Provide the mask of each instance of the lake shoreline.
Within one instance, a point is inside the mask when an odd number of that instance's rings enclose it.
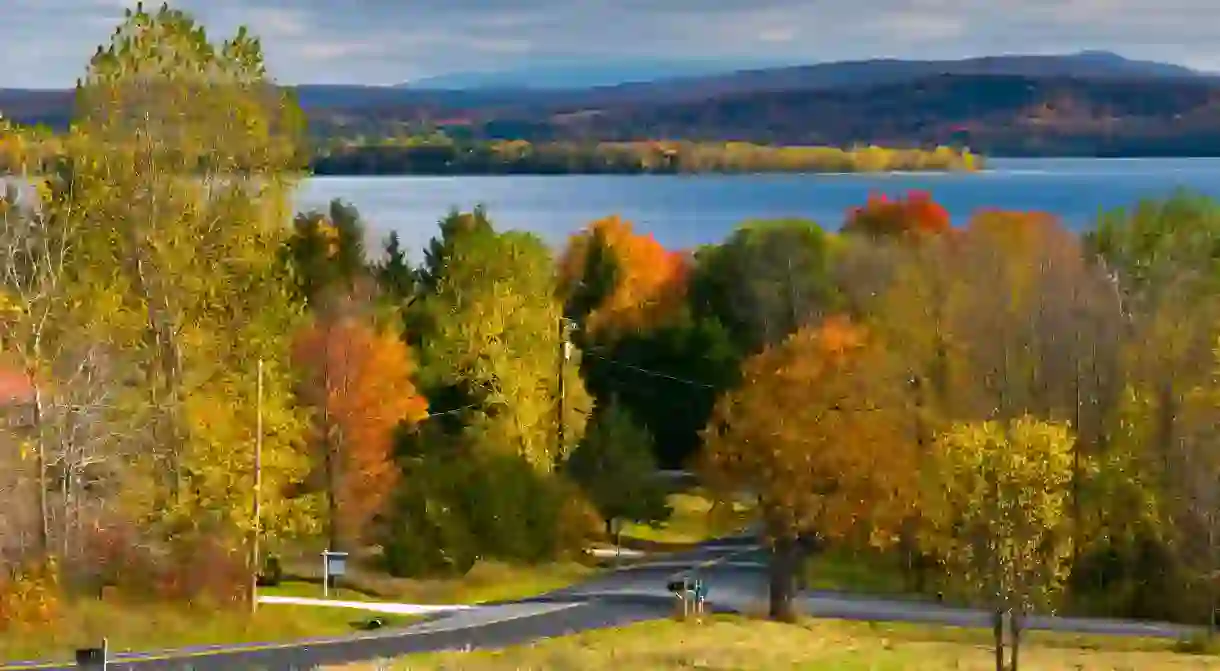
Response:
[[[802,218],[812,220],[828,230],[838,230],[850,209],[865,204],[872,193],[899,196],[911,191],[926,191],[949,211],[954,225],[964,225],[977,210],[988,208],[1047,212],[1060,218],[1073,231],[1091,227],[1100,211],[1132,206],[1141,198],[1162,197],[1183,186],[1220,199],[1220,159],[1001,159],[989,158],[986,170],[975,173],[810,174],[771,173],[763,174],[634,175],[318,176],[303,180],[292,198],[297,209],[323,208],[334,197],[355,205],[369,225],[372,245],[391,230],[397,231],[409,256],[418,257],[437,230],[437,222],[451,209],[467,210],[482,204],[497,228],[533,232],[550,245],[563,246],[570,235],[597,219],[616,214],[632,222],[636,231],[653,234],[666,248],[689,249],[721,240],[748,219]]]

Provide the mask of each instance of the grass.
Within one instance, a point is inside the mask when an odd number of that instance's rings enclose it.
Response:
[[[243,609],[223,609],[157,604],[142,604],[90,599],[74,602],[65,607],[62,617],[46,628],[26,631],[13,630],[0,634],[0,660],[17,660],[70,658],[74,648],[97,646],[105,636],[112,651],[143,651],[201,645],[265,642],[347,634],[357,630],[374,614],[381,618],[386,626],[402,625],[413,619],[405,616],[388,616],[340,608],[294,608],[292,617],[284,617],[284,606],[263,605],[253,616]]]
[[[595,568],[576,562],[560,562],[530,566],[480,560],[465,575],[448,578],[397,578],[368,567],[349,563],[349,574],[339,579],[339,592],[331,591],[335,598],[363,601],[370,600],[423,604],[468,604],[525,598],[568,586],[591,575]],[[268,595],[321,597],[321,577],[305,570],[289,570],[295,579],[286,580],[276,587],[263,588],[262,593]]]
[[[878,625],[822,620],[790,625],[718,616],[702,623],[666,621],[647,622],[618,629],[589,632],[499,651],[456,652],[410,656],[391,663],[374,663],[333,667],[347,671],[370,671],[374,669],[490,671],[607,671],[628,668],[662,671],[684,669],[722,670],[753,669],[764,671],[799,669],[806,671],[904,671],[991,670],[994,666],[988,631],[906,625]],[[1025,671],[1060,671],[1220,669],[1220,660],[1174,653],[1169,641],[1041,635],[1034,634],[1022,645],[1021,668]]]
[[[669,520],[656,526],[632,523],[625,524],[621,530],[622,544],[629,547],[634,543],[658,546],[677,546],[690,545],[728,534],[741,529],[748,523],[752,507],[742,503],[734,503],[731,508],[727,506],[716,506],[711,498],[699,488],[689,491],[669,494],[668,501],[674,511]]]
[[[381,619],[384,626],[400,626],[418,619],[410,616],[389,615],[347,608],[264,603],[253,617],[242,610],[224,610],[164,604],[141,604],[91,599],[77,601],[64,608],[64,617],[42,630],[0,632],[0,660],[58,659],[70,656],[74,648],[94,646],[107,636],[112,651],[143,651],[201,645],[283,641],[349,634],[360,629],[372,616]],[[354,575],[342,579],[339,587],[329,593],[331,599],[355,601],[396,601],[405,603],[464,604],[524,598],[567,586],[591,573],[593,569],[573,562],[536,566],[514,566],[492,562],[479,562],[464,576],[445,579],[397,579],[352,565]],[[321,583],[308,580],[287,580],[276,586],[259,588],[262,595],[322,598]]]
[[[875,595],[899,595],[907,591],[901,567],[895,555],[865,552],[850,552],[831,548],[811,556],[806,561],[804,568],[805,585],[807,589],[851,592]]]

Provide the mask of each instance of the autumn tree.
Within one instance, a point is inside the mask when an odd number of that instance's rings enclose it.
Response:
[[[105,487],[95,486],[85,493],[81,483],[115,467],[120,445],[135,425],[119,419],[128,413],[116,410],[121,404],[115,397],[121,383],[114,374],[125,356],[104,337],[99,338],[76,306],[83,302],[105,303],[106,297],[72,281],[75,252],[81,233],[81,222],[58,200],[63,182],[53,163],[37,151],[46,138],[41,133],[9,128],[4,131],[24,139],[17,143],[32,152],[10,152],[11,165],[27,183],[23,190],[10,183],[0,201],[0,359],[30,386],[28,421],[0,427],[24,464],[13,471],[28,469],[33,473],[23,498],[38,517],[32,555],[42,558],[55,551],[63,562],[74,561],[73,550],[79,546],[80,531],[98,510]]]
[[[1212,299],[1220,276],[1213,251],[1220,243],[1220,207],[1209,199],[1182,191],[1164,199],[1144,201],[1134,208],[1107,213],[1085,238],[1086,246],[1100,257],[1113,274],[1114,288],[1127,321],[1123,346],[1123,363],[1126,371],[1121,421],[1115,423],[1114,445],[1123,459],[1124,475],[1115,476],[1128,500],[1160,502],[1155,506],[1121,508],[1132,513],[1124,520],[1108,510],[1098,514],[1109,522],[1106,549],[1121,560],[1109,562],[1110,570],[1096,569],[1098,589],[1125,594],[1127,614],[1145,617],[1186,617],[1206,613],[1209,606],[1198,598],[1212,592],[1209,577],[1218,550],[1211,528],[1207,479],[1213,474],[1206,448],[1215,425],[1207,400],[1215,384],[1211,364],[1220,316]]]
[[[1070,513],[1073,437],[1066,425],[1041,421],[1028,416],[1010,420],[956,423],[938,436],[933,451],[935,466],[926,472],[924,504],[929,525],[924,528],[925,539],[945,561],[949,573],[972,597],[981,598],[999,612],[1020,614],[1047,603],[1069,574],[1072,539]]]
[[[435,408],[440,412],[453,411],[461,425],[459,432],[482,449],[519,456],[543,472],[550,472],[579,442],[592,402],[579,376],[580,352],[562,346],[565,337],[553,263],[543,242],[530,235],[516,232],[496,233],[480,212],[453,216],[442,224],[441,238],[433,241],[421,275],[423,292],[413,322],[417,324],[424,384],[454,406]]]
[[[98,333],[133,352],[136,359],[127,388],[144,390],[144,409],[154,428],[134,452],[140,456],[123,491],[136,516],[168,534],[205,529],[226,538],[249,527],[255,438],[257,361],[265,361],[263,487],[273,492],[302,477],[308,462],[302,443],[306,415],[292,402],[288,339],[301,318],[276,260],[288,236],[289,194],[302,165],[300,112],[267,77],[258,40],[242,30],[225,43],[212,43],[190,16],[163,6],[159,11],[130,10],[108,46],[98,49],[77,92],[77,122],[66,142],[67,184],[52,198],[53,206],[78,218],[81,235],[75,248],[72,281],[109,298],[84,307],[100,324]],[[271,534],[305,529],[310,522],[309,500],[266,497],[263,526]]]
[[[416,392],[413,381],[415,366],[407,346],[395,332],[378,332],[356,308],[346,310],[338,305],[317,316],[315,322],[298,335],[293,354],[297,367],[304,372],[300,395],[314,410],[313,435],[320,457],[328,503],[328,533],[331,548],[341,548],[371,537],[369,526],[398,482],[399,471],[394,458],[394,436],[400,425],[418,423],[427,413],[427,401]]]
[[[819,327],[807,327],[745,362],[740,387],[722,397],[706,430],[705,454],[700,469],[706,481],[727,500],[741,490],[757,493],[766,539],[772,549],[770,597],[772,618],[791,618],[797,536],[812,531],[831,539],[889,545],[913,502],[917,481],[910,419],[901,394],[904,380],[883,373],[898,368],[877,364],[875,358],[889,358],[883,347],[865,330],[842,318],[831,318]],[[866,366],[873,373],[868,377],[859,374]]]
[[[650,235],[633,233],[631,223],[613,216],[591,223],[583,232],[573,235],[558,263],[561,293],[568,303],[568,312],[592,337],[605,336],[602,340],[613,339],[614,335],[655,326],[672,316],[683,303],[688,269],[685,255],[664,248]]]
[[[871,194],[866,205],[850,210],[842,229],[844,233],[858,233],[875,237],[917,237],[940,234],[950,230],[951,222],[948,212],[931,198],[929,193],[921,191],[912,191],[902,197],[891,199],[885,195]]]
[[[752,353],[769,344],[776,344],[801,327],[811,324],[835,309],[838,299],[830,273],[832,244],[828,235],[813,222],[796,219],[746,222],[721,245],[702,248],[697,252],[690,290],[690,304],[697,318],[716,318],[729,332],[740,351]]]

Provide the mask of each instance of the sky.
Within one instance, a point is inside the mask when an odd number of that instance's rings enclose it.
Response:
[[[880,57],[913,58],[953,58],[1004,53],[1065,53],[1088,49],[1111,50],[1128,57],[1172,62],[1220,72],[1220,2],[1216,0],[721,0],[179,0],[171,5],[192,13],[219,39],[245,23],[262,38],[271,74],[283,83],[390,84],[455,72],[629,60],[807,63]],[[0,87],[57,88],[73,85],[96,46],[105,42],[132,0],[0,0]]]

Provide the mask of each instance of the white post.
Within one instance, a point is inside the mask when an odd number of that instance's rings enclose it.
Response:
[[[324,571],[323,572],[323,597],[327,599],[329,594],[330,562],[329,556],[324,551],[323,556]]]

